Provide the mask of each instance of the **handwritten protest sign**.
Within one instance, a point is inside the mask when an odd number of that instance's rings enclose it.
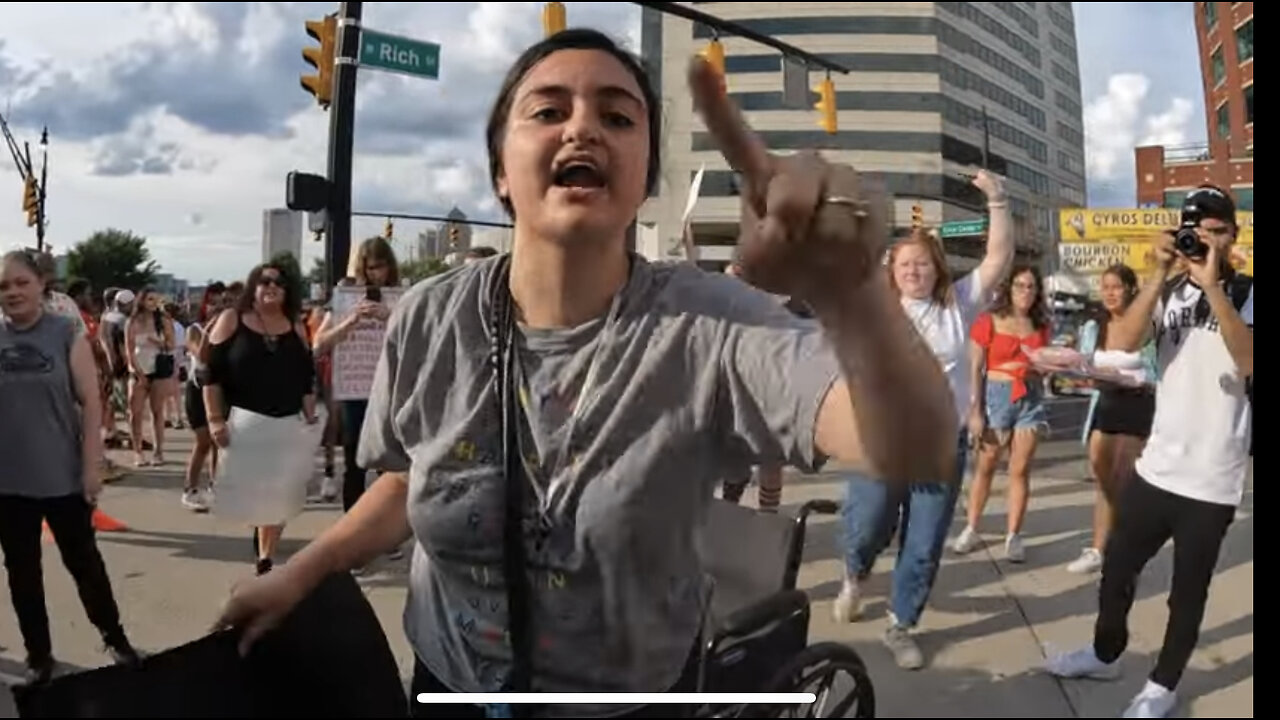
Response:
[[[335,400],[367,400],[372,390],[374,374],[381,354],[386,328],[385,323],[370,319],[360,322],[333,351],[333,392]],[[366,288],[353,286],[336,288],[332,306],[335,324],[344,321],[366,297]],[[403,294],[403,288],[381,288],[383,306],[392,309]]]

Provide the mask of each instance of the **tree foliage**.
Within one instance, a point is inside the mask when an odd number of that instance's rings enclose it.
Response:
[[[400,274],[402,279],[407,279],[411,285],[427,278],[444,272],[450,269],[443,259],[433,257],[414,261],[400,262]]]
[[[327,284],[327,268],[326,263],[323,257],[313,258],[313,264],[311,269],[306,276],[306,280],[310,283],[317,283],[323,285]]]
[[[146,239],[129,231],[108,228],[94,233],[69,251],[67,259],[67,272],[70,277],[87,281],[97,293],[109,287],[124,288],[136,291],[154,282],[159,266],[151,257],[146,245]]]

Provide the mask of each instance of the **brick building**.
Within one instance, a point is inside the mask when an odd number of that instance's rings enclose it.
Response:
[[[1253,2],[1196,2],[1191,4],[1197,33],[1209,142],[1203,145],[1180,147],[1147,146],[1135,150],[1138,202],[1140,206],[1179,207],[1188,190],[1204,182],[1230,189],[1241,210],[1253,210]]]

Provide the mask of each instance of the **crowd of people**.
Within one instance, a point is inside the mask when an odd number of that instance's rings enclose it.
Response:
[[[1052,343],[1042,278],[1036,266],[1016,264],[1008,196],[1001,178],[983,170],[971,180],[985,196],[990,225],[985,254],[974,271],[953,278],[938,237],[922,229],[891,238],[887,197],[871,178],[812,154],[774,155],[745,124],[711,65],[695,59],[688,74],[693,101],[715,143],[743,181],[740,247],[730,274],[708,273],[689,263],[652,263],[627,249],[626,233],[660,174],[661,105],[639,63],[598,32],[569,29],[529,47],[509,69],[485,128],[492,189],[516,223],[512,253],[479,257],[412,288],[390,309],[381,294],[399,283],[396,255],[380,237],[358,246],[349,283],[366,293],[350,314],[307,304],[288,266],[269,262],[254,267],[241,287],[211,287],[194,313],[168,306],[149,288],[107,289],[100,313],[88,288],[73,287],[71,313],[34,255],[6,255],[0,284],[5,320],[0,325],[0,434],[30,444],[0,471],[0,538],[34,680],[47,679],[51,659],[39,572],[39,517],[47,517],[91,617],[119,660],[137,660],[123,633],[87,517],[101,487],[101,441],[122,442],[112,405],[128,414],[128,440],[140,467],[164,462],[164,428],[187,421],[197,435],[182,498],[192,510],[210,506],[202,468],[236,446],[234,413],[307,424],[330,418],[326,442],[342,446],[342,517],[303,550],[276,564],[282,520],[253,527],[255,577],[235,587],[221,618],[247,649],[331,573],[353,570],[408,543],[412,549],[405,628],[415,655],[412,692],[647,692],[695,688],[705,582],[697,535],[718,487],[735,500],[753,466],[758,468],[764,510],[777,510],[785,466],[813,472],[832,459],[850,469],[843,511],[845,569],[833,613],[843,622],[860,617],[863,578],[896,534],[900,540],[884,643],[904,669],[926,664],[913,635],[934,584],[971,452],[976,464],[956,552],[974,551],[997,464],[1009,456],[1005,555],[1020,563],[1031,464],[1046,421],[1039,351]],[[1091,648],[1050,660],[1049,670],[1063,676],[1114,677],[1137,573],[1167,539],[1176,542],[1170,629],[1156,670],[1125,716],[1166,716],[1197,636],[1217,551],[1242,493],[1252,393],[1252,291],[1224,262],[1236,233],[1234,205],[1223,192],[1208,187],[1190,195],[1203,254],[1157,239],[1158,276],[1140,288],[1127,267],[1110,269],[1102,286],[1106,313],[1087,331],[1086,352],[1138,380],[1101,384],[1090,449],[1100,488],[1094,540],[1072,569],[1102,572],[1097,634]],[[361,323],[378,323],[386,332],[370,395],[361,401],[333,397],[331,352]],[[501,717],[511,709],[458,705],[414,705],[419,717]],[[541,707],[550,714],[647,717],[652,707]],[[335,462],[327,449],[322,496],[337,497]],[[21,427],[32,413],[46,416],[39,427]],[[1186,272],[1170,280],[1175,259]]]

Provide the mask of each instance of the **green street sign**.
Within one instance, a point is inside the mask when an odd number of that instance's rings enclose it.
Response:
[[[987,220],[983,217],[982,219],[948,222],[941,225],[939,229],[939,236],[944,239],[971,236],[978,236],[985,233],[987,226]]]
[[[429,79],[438,79],[440,46],[436,44],[365,29],[361,33],[359,65]]]

